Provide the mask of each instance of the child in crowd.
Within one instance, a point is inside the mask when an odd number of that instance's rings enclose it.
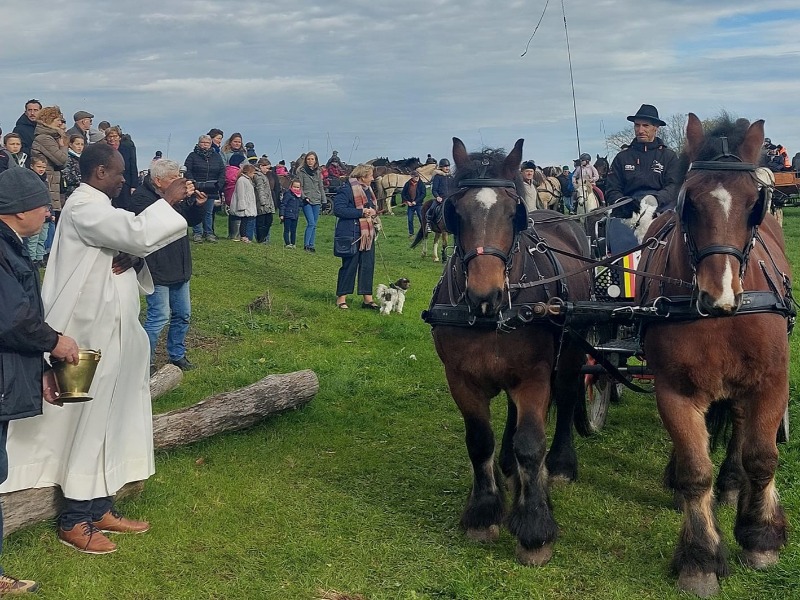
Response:
[[[228,214],[228,240],[239,241],[244,232],[239,229],[240,225],[240,219],[231,214],[230,208],[236,184],[241,171],[241,165],[244,161],[244,155],[236,153],[231,156],[225,170],[225,184],[223,192],[224,199]]]
[[[275,167],[275,171],[276,175],[281,176],[288,176],[289,174],[287,169],[285,165],[285,161],[281,160],[277,166]]]
[[[28,157],[26,153],[22,152],[22,139],[20,135],[16,133],[9,133],[4,136],[3,141],[5,148],[4,153],[9,157],[9,167],[15,166],[20,167],[25,167]]]
[[[290,188],[284,192],[282,199],[279,213],[281,222],[284,224],[284,238],[285,248],[296,249],[296,233],[298,220],[302,202],[302,190],[301,183],[298,179],[294,179],[291,183]]]
[[[239,227],[241,219],[241,229],[242,233],[239,239],[243,242],[250,243],[255,235],[255,222],[257,214],[257,205],[253,180],[255,175],[256,167],[251,164],[245,164],[242,168],[235,185],[230,207],[230,218],[237,220],[232,230],[236,231]]]
[[[52,225],[54,218],[51,211],[51,206],[48,205],[42,229],[37,233],[27,238],[26,242],[29,255],[34,264],[39,267],[43,267],[46,265],[45,254],[45,246],[49,230]],[[30,162],[31,170],[37,173],[44,183],[47,183],[46,168],[47,170],[47,163],[45,157],[33,157]]]
[[[85,145],[85,141],[82,135],[77,134],[73,134],[69,137],[68,158],[61,175],[62,188],[64,195],[64,202],[81,183],[81,176],[79,160]]]

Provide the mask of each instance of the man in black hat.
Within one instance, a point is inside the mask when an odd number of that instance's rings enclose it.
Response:
[[[606,200],[609,206],[627,197],[634,197],[638,202],[632,202],[614,212],[615,216],[630,218],[634,212],[639,212],[642,204],[657,206],[658,213],[675,206],[682,177],[679,161],[675,152],[668,148],[657,135],[658,128],[667,124],[659,116],[655,106],[643,103],[635,115],[628,116],[627,120],[633,122],[635,138],[628,147],[617,154],[610,167],[606,185]]]
[[[59,393],[53,372],[43,359],[43,354],[48,351],[52,357],[72,363],[78,363],[78,347],[74,339],[60,334],[45,322],[43,304],[40,296],[39,275],[30,258],[22,239],[37,233],[41,228],[50,198],[48,187],[33,171],[26,169],[11,169],[0,174],[0,313],[3,317],[0,327],[0,357],[3,367],[0,374],[0,484],[8,477],[8,459],[6,444],[9,421],[37,415],[42,412],[42,399],[57,405]],[[39,586],[33,581],[19,580],[4,574],[0,567],[0,595],[32,592]],[[2,516],[0,512],[0,550],[2,546]]]

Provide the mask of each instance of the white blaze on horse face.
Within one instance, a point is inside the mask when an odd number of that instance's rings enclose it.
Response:
[[[729,217],[732,204],[732,195],[720,184],[718,184],[717,188],[711,191],[711,195],[717,199],[720,203],[724,212],[726,221]]]
[[[484,209],[485,211],[483,226],[483,230],[481,233],[481,239],[485,238],[488,221],[488,214],[492,207],[497,203],[498,199],[496,191],[491,188],[481,188],[475,196],[478,205]]]
[[[479,204],[485,209],[488,214],[489,209],[497,203],[498,198],[495,190],[491,188],[481,188],[476,195],[476,199]]]
[[[721,283],[721,288],[722,292],[720,296],[714,304],[718,307],[729,309],[736,305],[735,294],[733,288],[733,271],[731,264],[732,258],[728,257],[725,264],[725,269],[722,274]]]

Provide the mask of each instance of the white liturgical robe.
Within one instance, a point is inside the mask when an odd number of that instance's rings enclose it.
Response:
[[[132,268],[116,276],[112,271],[112,261],[119,251],[143,257],[186,235],[187,222],[162,198],[137,215],[112,207],[110,199],[102,192],[84,183],[70,197],[61,214],[42,287],[42,293],[47,323],[55,329],[75,339],[80,348],[98,350],[102,353],[89,393],[92,401],[54,406],[45,403],[42,415],[10,423],[8,437],[9,475],[0,492],[59,485],[67,499],[86,500],[113,495],[126,483],[146,479],[154,473],[151,399],[149,389],[149,341],[139,321],[139,292],[152,293],[153,285],[146,264],[138,274]]]

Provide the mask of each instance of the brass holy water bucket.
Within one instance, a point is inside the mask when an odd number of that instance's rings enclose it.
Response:
[[[59,360],[51,360],[56,379],[60,390],[59,401],[67,403],[88,401],[93,399],[88,393],[101,356],[102,352],[88,349],[79,349],[79,360],[75,365]]]

